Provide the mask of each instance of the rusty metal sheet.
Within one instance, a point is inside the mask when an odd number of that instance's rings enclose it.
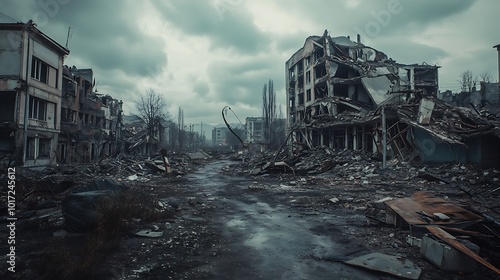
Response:
[[[466,254],[478,262],[482,264],[492,270],[498,274],[500,274],[500,270],[468,248],[461,243],[452,235],[437,226],[425,226],[431,233],[451,246],[460,251]]]
[[[385,202],[387,210],[386,222],[397,226],[401,226],[401,222],[398,218],[400,218],[410,225],[421,225],[434,224],[451,226],[466,222],[473,222],[483,221],[482,217],[455,204],[426,192],[416,192],[411,197],[389,201]],[[434,216],[433,213],[441,213],[451,218],[448,220],[441,220]]]

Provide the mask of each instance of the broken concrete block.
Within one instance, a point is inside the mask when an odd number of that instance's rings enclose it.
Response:
[[[410,235],[407,235],[406,240],[406,241],[409,245],[414,246],[420,248],[421,246],[421,239],[414,237]]]
[[[420,251],[426,259],[437,266],[441,269],[448,271],[473,272],[477,269],[477,262],[467,255],[448,245],[440,242],[426,235],[422,238],[421,243]],[[479,247],[473,243],[463,240],[459,241],[476,253],[479,253]]]
[[[335,204],[339,202],[339,199],[337,198],[332,198],[330,199],[329,200],[329,201]]]

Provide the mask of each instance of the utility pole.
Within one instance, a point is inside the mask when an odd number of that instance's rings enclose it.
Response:
[[[69,41],[72,36],[71,27],[68,27],[67,39],[66,41],[65,48],[68,49]]]
[[[384,170],[387,166],[387,139],[386,122],[385,109],[385,105],[383,105],[382,108],[381,112],[382,118],[382,143],[383,149],[382,153],[383,157],[383,168]]]

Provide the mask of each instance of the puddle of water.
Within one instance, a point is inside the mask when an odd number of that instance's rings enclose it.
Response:
[[[239,219],[232,219],[225,224],[229,227],[240,227],[240,228],[245,226],[245,222],[243,220]]]
[[[268,231],[267,230],[263,228],[259,228],[256,233],[253,233],[250,238],[245,240],[244,243],[245,245],[253,248],[258,250],[262,250],[264,247],[268,247],[265,243],[269,240],[270,236]]]

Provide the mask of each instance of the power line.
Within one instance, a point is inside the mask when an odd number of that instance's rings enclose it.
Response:
[[[14,23],[20,22],[19,21],[11,17],[0,11],[0,17],[2,17],[13,22]]]

